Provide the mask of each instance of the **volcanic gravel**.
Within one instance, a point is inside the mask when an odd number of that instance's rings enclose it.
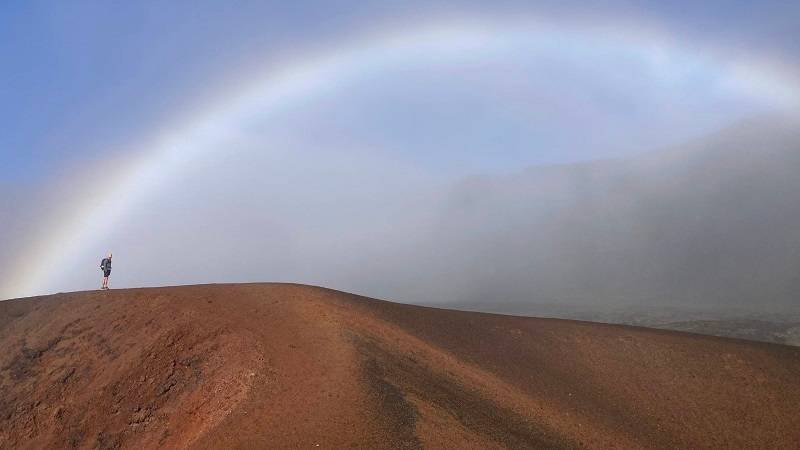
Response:
[[[82,292],[0,302],[0,449],[87,448],[482,448],[693,448],[781,449],[800,448],[800,348],[659,330],[554,319],[527,318],[403,305],[310,286],[267,284],[209,285]]]

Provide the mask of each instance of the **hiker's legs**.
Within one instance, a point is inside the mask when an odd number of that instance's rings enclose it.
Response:
[[[102,287],[105,288],[107,287],[108,281],[108,277],[106,276],[104,276],[102,280]]]

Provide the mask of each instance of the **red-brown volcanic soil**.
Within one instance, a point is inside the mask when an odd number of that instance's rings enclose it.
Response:
[[[454,448],[726,448],[779,449],[800,448],[800,348],[633,327],[453,311],[390,303],[309,286],[278,284],[244,284],[80,292],[0,303],[0,448]]]

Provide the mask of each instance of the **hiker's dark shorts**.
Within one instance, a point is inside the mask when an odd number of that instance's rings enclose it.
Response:
[[[104,273],[104,277],[109,277],[111,272],[110,270],[105,270]]]

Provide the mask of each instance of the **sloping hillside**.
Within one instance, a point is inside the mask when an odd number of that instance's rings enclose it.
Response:
[[[72,293],[0,303],[0,448],[281,448],[794,448],[800,445],[800,349],[790,347],[639,328],[559,320],[514,317],[409,306],[365,298],[316,287],[279,284],[213,285]]]

